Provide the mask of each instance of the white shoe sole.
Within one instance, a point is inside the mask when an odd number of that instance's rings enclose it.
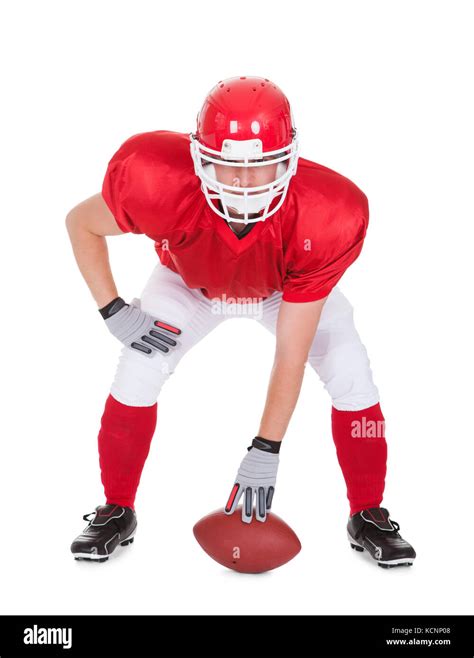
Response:
[[[393,560],[380,560],[376,558],[371,555],[372,559],[373,559],[377,562],[379,566],[385,566],[389,567],[394,566],[403,566],[401,565],[411,566],[416,558],[401,558]],[[351,547],[362,552],[366,550],[362,545],[352,538],[348,531],[347,536],[350,543]]]

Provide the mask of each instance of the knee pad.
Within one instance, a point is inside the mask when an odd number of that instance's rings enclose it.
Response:
[[[110,391],[114,398],[123,404],[131,406],[152,406],[157,400],[162,387],[174,370],[176,360],[170,355],[155,354],[152,359],[146,358],[140,354],[135,354],[131,349],[124,347],[121,353],[115,376]]]

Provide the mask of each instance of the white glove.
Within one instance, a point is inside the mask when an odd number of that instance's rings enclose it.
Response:
[[[167,353],[178,344],[174,337],[181,334],[181,330],[164,321],[158,320],[140,309],[140,300],[134,298],[129,306],[122,298],[118,297],[106,306],[99,310],[111,333],[126,346],[141,353],[146,356],[152,357],[158,352]]]
[[[271,507],[279,463],[279,449],[281,442],[270,441],[256,436],[238,470],[234,485],[224,510],[226,514],[232,514],[235,510],[241,497],[245,492],[242,508],[242,520],[249,524],[252,520],[254,495],[256,500],[256,511],[255,518],[259,521],[264,522]]]

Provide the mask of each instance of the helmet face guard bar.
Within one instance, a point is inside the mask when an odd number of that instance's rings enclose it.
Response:
[[[194,133],[190,133],[190,149],[196,175],[200,178],[202,190],[208,203],[214,212],[228,221],[247,224],[264,220],[274,214],[281,206],[286,196],[291,178],[296,173],[298,157],[298,142],[295,129],[291,143],[279,149],[263,152],[261,139],[240,140],[224,139],[221,152],[201,144]],[[247,187],[226,184],[217,180],[215,165],[234,168],[245,168],[249,169],[266,166],[277,165],[275,179],[260,186]],[[276,205],[270,210],[270,205],[278,196],[280,197]],[[219,208],[213,201],[220,201],[223,212]],[[242,217],[230,216],[230,212],[237,213]],[[263,211],[258,217],[248,217]]]

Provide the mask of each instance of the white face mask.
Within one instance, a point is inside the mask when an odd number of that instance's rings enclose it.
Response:
[[[298,157],[298,143],[295,135],[291,144],[275,151],[263,152],[261,140],[257,139],[239,141],[226,139],[221,153],[200,144],[192,133],[190,147],[196,174],[201,180],[201,187],[212,210],[228,221],[244,223],[263,221],[277,211],[281,206],[286,196],[291,178],[296,172]],[[237,184],[231,185],[217,181],[215,164],[237,168],[244,167],[249,168],[277,164],[275,178],[263,185],[251,187],[242,187]],[[274,208],[269,209],[272,202],[278,196],[280,197]],[[223,212],[214,204],[213,200],[220,201]],[[263,213],[255,218],[249,218],[249,214]],[[238,218],[232,217],[230,213],[242,215]]]
[[[221,193],[229,212],[236,213],[243,216],[260,213],[273,199],[275,195],[267,185],[267,190],[257,194],[246,194],[244,190],[252,190],[256,188],[242,188],[238,186],[233,186],[234,192],[229,192],[226,185],[226,190]],[[218,181],[214,163],[209,163],[202,166],[207,178],[213,180],[216,184]],[[277,167],[275,180],[283,177],[287,170],[287,163],[279,162]],[[242,221],[242,218],[231,218],[235,221]],[[258,221],[256,218],[249,221]]]

